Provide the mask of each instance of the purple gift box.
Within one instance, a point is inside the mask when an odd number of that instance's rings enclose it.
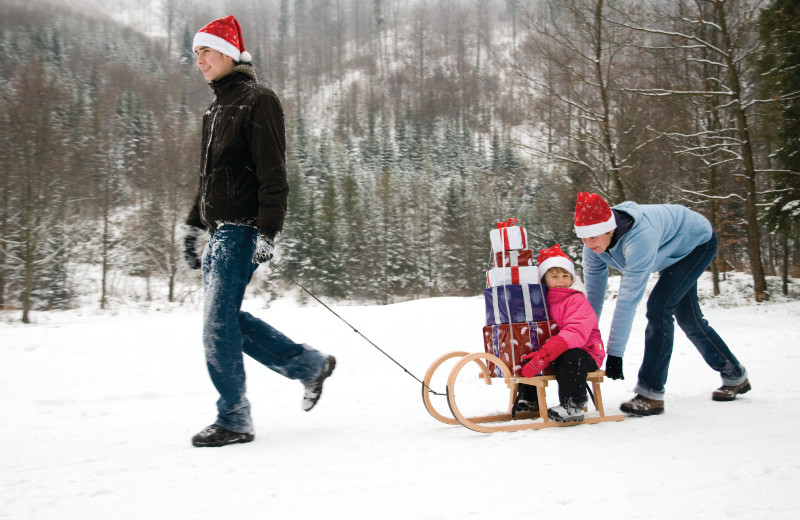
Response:
[[[486,325],[540,321],[548,319],[545,308],[546,287],[539,284],[516,284],[512,285],[503,285],[484,289],[486,316]]]

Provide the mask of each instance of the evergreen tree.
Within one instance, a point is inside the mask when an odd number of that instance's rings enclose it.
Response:
[[[779,235],[784,259],[782,267],[783,293],[788,294],[789,259],[790,241],[795,241],[800,220],[800,102],[800,30],[800,4],[792,0],[776,0],[762,12],[759,25],[760,35],[766,49],[760,64],[768,91],[777,93],[781,112],[777,122],[780,149],[774,154],[779,164],[779,171],[773,174],[775,188],[767,212],[766,218],[770,226]]]
[[[348,163],[341,180],[343,233],[342,248],[344,253],[343,264],[345,291],[345,296],[352,298],[362,298],[368,291],[370,271],[369,238],[363,203],[364,190],[360,187],[355,174],[355,168],[352,163]]]
[[[289,185],[288,213],[280,239],[281,259],[288,274],[293,278],[298,278],[307,282],[313,275],[308,269],[314,262],[313,240],[314,220],[316,216],[314,185],[309,181],[307,175],[311,159],[302,111],[298,108],[293,129],[294,145],[292,154],[287,159],[287,177]]]
[[[180,60],[183,65],[193,65],[195,60],[195,56],[193,48],[192,48],[194,33],[188,26],[184,26],[180,51]]]

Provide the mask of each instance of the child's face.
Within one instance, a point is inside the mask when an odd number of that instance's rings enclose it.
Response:
[[[572,275],[567,272],[550,269],[545,274],[544,279],[545,283],[548,288],[569,288],[572,284]]]

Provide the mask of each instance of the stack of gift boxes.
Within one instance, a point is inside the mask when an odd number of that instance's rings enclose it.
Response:
[[[528,247],[527,231],[517,224],[516,218],[498,224],[496,229],[491,230],[490,237],[492,248],[493,266],[487,273],[487,287],[484,292],[486,315],[486,324],[483,328],[484,350],[500,358],[517,376],[521,376],[521,357],[539,348],[556,330],[555,322],[548,321],[545,299],[546,287],[539,284],[538,269],[534,264],[533,253]],[[502,371],[491,362],[486,363],[494,376],[502,377]]]

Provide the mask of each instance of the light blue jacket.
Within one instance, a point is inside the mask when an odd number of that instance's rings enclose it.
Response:
[[[703,216],[683,206],[667,204],[653,205],[641,205],[628,201],[612,208],[629,214],[634,220],[632,228],[611,248],[598,255],[585,246],[583,250],[583,264],[587,297],[599,319],[603,306],[608,278],[608,265],[623,273],[606,348],[608,355],[622,357],[629,337],[636,308],[643,296],[651,273],[661,271],[687,256],[696,247],[711,239],[713,231],[710,222]]]

